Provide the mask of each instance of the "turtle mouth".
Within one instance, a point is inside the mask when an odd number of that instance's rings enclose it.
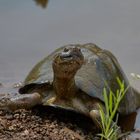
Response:
[[[61,56],[60,54],[61,63],[66,62],[68,62],[73,60],[73,56],[71,55],[67,55]]]

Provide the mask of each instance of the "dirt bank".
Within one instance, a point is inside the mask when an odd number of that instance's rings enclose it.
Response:
[[[36,140],[85,140],[89,140],[93,139],[96,129],[94,125],[90,119],[84,116],[70,112],[49,107],[43,107],[37,106],[39,107],[36,107],[31,110],[25,110],[23,109],[12,112],[0,111],[0,139],[3,140],[30,140]]]

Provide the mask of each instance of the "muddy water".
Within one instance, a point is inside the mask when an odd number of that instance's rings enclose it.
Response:
[[[34,0],[26,0],[22,1],[16,0],[8,1],[10,0],[1,0],[0,3],[0,82],[6,84],[10,84],[14,82],[18,82],[23,80],[26,75],[37,61],[41,59],[52,51],[56,48],[66,44],[73,43],[85,43],[92,42],[103,48],[107,49],[114,53],[118,59],[127,75],[130,80],[136,88],[140,89],[140,82],[132,80],[133,79],[129,77],[131,72],[140,73],[140,63],[139,65],[140,57],[140,7],[140,1],[136,0],[119,0],[115,1],[109,0],[87,0],[89,1],[81,0],[77,1],[73,0],[69,1],[63,0],[55,1],[57,0],[52,0],[48,2],[47,8],[42,8],[36,4]]]

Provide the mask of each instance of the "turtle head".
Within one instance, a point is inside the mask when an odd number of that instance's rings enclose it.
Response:
[[[79,68],[80,70],[80,68],[82,65],[84,61],[84,57],[82,53],[80,48],[78,47],[73,47],[69,48],[64,48],[64,50],[60,53],[58,53],[54,59],[53,63],[53,67],[54,75],[59,78],[68,78],[73,77],[76,73]]]

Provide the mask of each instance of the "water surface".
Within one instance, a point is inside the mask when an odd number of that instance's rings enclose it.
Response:
[[[77,1],[73,0],[69,1],[61,0],[58,1],[54,0],[49,1],[47,8],[42,8],[36,5],[34,0],[26,0],[22,1],[16,0],[8,1],[10,0],[1,0],[0,3],[0,71],[0,81],[5,82],[22,81],[26,75],[37,61],[48,54],[56,48],[66,44],[73,43],[85,43],[92,42],[103,48],[107,49],[114,53],[117,57],[123,68],[128,76],[132,72],[140,73],[140,67],[139,63],[140,57],[140,14],[140,1],[136,0],[119,0],[115,1],[109,0],[104,1],[104,0],[99,1],[97,0],[87,0],[89,1],[81,0]]]

